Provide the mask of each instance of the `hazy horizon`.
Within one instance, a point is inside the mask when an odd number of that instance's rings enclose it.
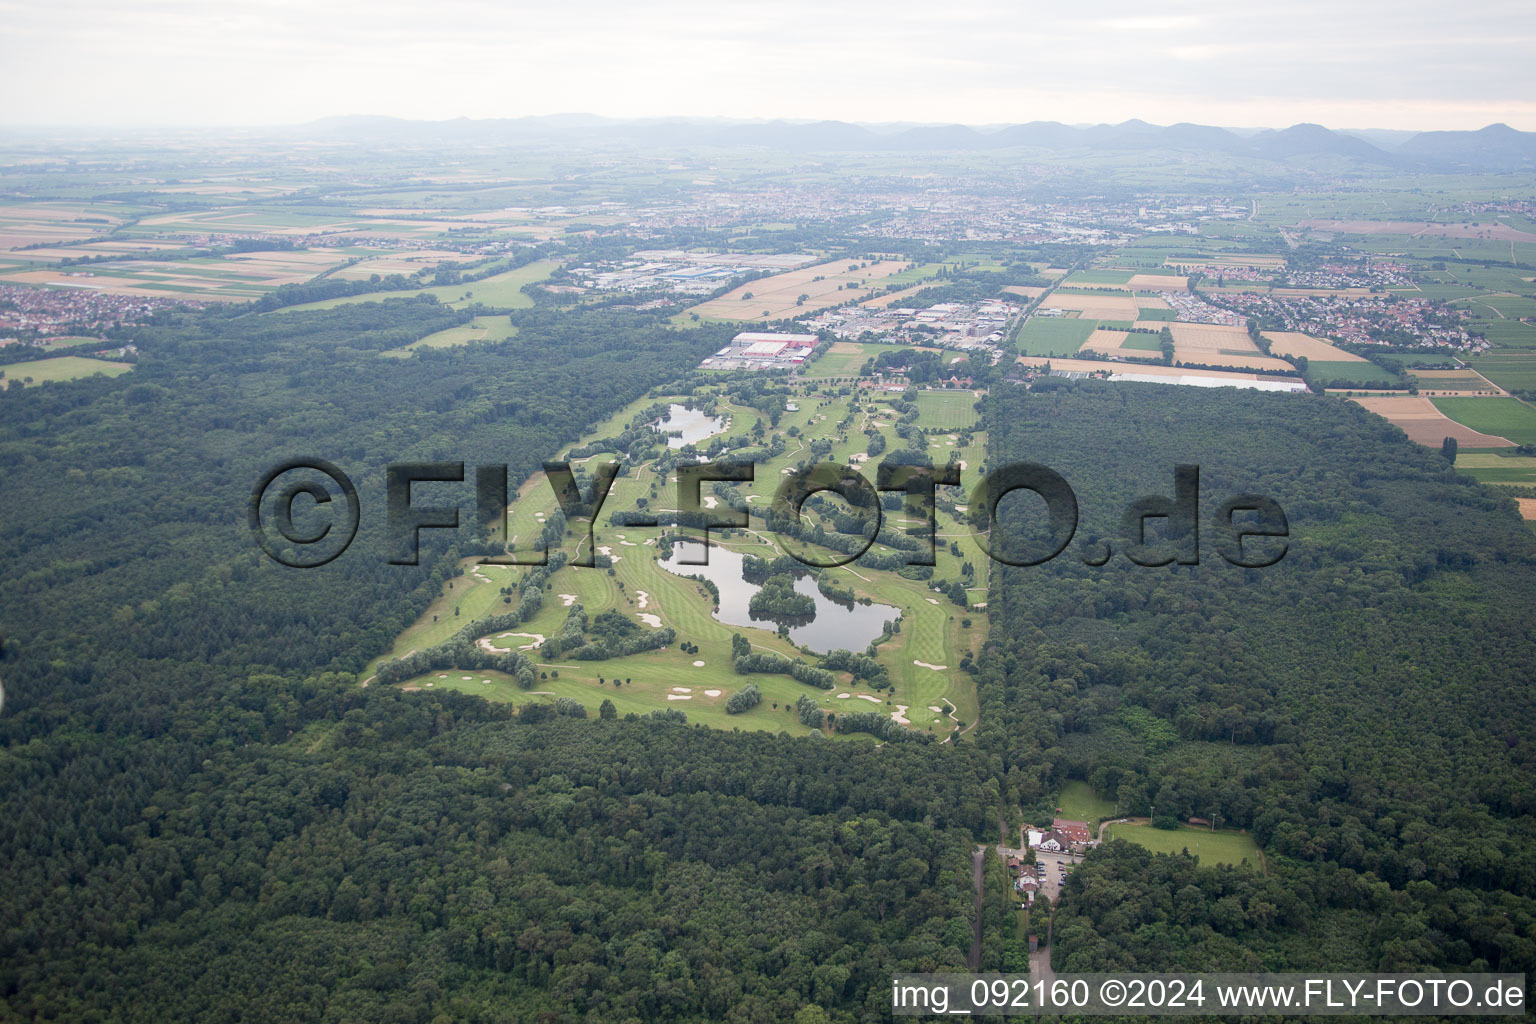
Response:
[[[45,8],[10,4],[1,54],[21,90],[3,123],[10,127],[269,127],[300,124],[345,112],[423,120],[536,116],[589,109],[614,118],[674,117],[989,124],[1052,120],[1070,123],[1150,122],[1282,127],[1305,122],[1350,130],[1477,129],[1494,122],[1536,131],[1536,100],[1530,99],[1529,53],[1536,48],[1536,5],[1486,0],[1469,9],[1376,0],[1344,7],[1310,0],[1254,11],[1207,3],[1170,3],[1150,12],[1142,5],[1117,1],[1082,11],[1030,10],[989,2],[935,14],[929,5],[857,3],[832,7],[796,1],[760,11],[729,10],[688,0],[649,6],[602,4],[572,13],[523,3],[500,6],[465,0],[424,10],[395,1],[365,5],[349,0],[314,9],[282,0],[253,0],[217,8],[176,0],[131,9],[91,0],[68,0]]]

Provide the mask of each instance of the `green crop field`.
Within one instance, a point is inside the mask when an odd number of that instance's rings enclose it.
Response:
[[[969,390],[957,391],[918,391],[916,398],[922,422],[936,427],[957,429],[972,426],[978,421],[974,407],[979,398]]]
[[[1175,321],[1178,317],[1178,311],[1171,309],[1139,307],[1139,319],[1150,321]]]
[[[1161,339],[1159,335],[1139,333],[1129,333],[1121,343],[1121,348],[1155,352],[1161,352]]]
[[[1480,432],[1504,437],[1519,444],[1536,444],[1536,409],[1514,398],[1451,398],[1431,398],[1431,400],[1440,411],[1455,421]]]
[[[1414,368],[1428,366],[1440,366],[1457,361],[1457,357],[1450,354],[1428,353],[1383,353],[1380,358],[1397,366],[1407,368]]]
[[[7,387],[19,382],[26,386],[33,386],[51,382],[61,382],[84,378],[98,374],[114,377],[128,372],[133,368],[130,363],[112,362],[77,356],[61,356],[0,366],[5,375],[4,380]]]
[[[1536,484],[1536,458],[1524,456],[1487,452],[1463,452],[1458,454],[1455,465],[1457,471],[1467,473],[1482,483],[1531,486]]]
[[[1399,377],[1373,363],[1333,361],[1309,361],[1306,374],[1308,380],[1322,383],[1326,386],[1338,386],[1331,382],[1347,382],[1371,385],[1384,385],[1397,384],[1401,382]]]
[[[1098,321],[1076,319],[1031,317],[1021,326],[1016,339],[1020,354],[1031,356],[1071,356],[1092,336]]]
[[[1072,780],[1065,783],[1057,799],[1059,816],[1071,820],[1085,821],[1091,829],[1096,829],[1100,819],[1112,817],[1115,813],[1115,804],[1098,796],[1088,783],[1078,780]]]
[[[1536,325],[1518,320],[1499,318],[1490,313],[1485,317],[1474,318],[1468,329],[1476,333],[1482,334],[1495,348],[1510,349],[1536,349]]]
[[[1507,390],[1524,391],[1536,391],[1536,352],[1492,351],[1486,354],[1469,359],[1467,364],[1497,385]]]
[[[1208,830],[1182,826],[1176,830],[1157,829],[1150,826],[1127,823],[1116,823],[1108,827],[1106,838],[1123,839],[1136,843],[1155,853],[1175,854],[1185,850],[1199,858],[1203,866],[1247,864],[1257,870],[1262,870],[1262,859],[1255,841],[1246,833],[1223,831],[1212,832]]]

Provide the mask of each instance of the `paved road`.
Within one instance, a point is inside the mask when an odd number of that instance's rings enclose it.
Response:
[[[1035,952],[1030,954],[1030,973],[1032,981],[1042,981],[1048,988],[1054,980],[1054,973],[1051,966],[1050,945],[1053,929],[1054,909],[1047,923],[1046,934],[1043,938],[1043,942]]]
[[[973,855],[974,916],[973,929],[973,941],[968,957],[968,969],[975,973],[979,968],[981,946],[983,883],[985,846],[978,846]]]

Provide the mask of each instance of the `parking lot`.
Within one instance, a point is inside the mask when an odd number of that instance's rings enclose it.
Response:
[[[1040,892],[1051,900],[1054,906],[1058,899],[1063,867],[1069,872],[1082,858],[1066,854],[1050,853],[1036,850],[1037,862],[1046,868],[1045,875],[1040,878],[1041,883]]]

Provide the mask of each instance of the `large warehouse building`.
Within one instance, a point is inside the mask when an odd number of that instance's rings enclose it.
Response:
[[[748,369],[791,368],[803,364],[818,341],[818,336],[810,334],[784,334],[753,332],[743,332],[736,335],[728,346],[700,364],[707,369]]]

